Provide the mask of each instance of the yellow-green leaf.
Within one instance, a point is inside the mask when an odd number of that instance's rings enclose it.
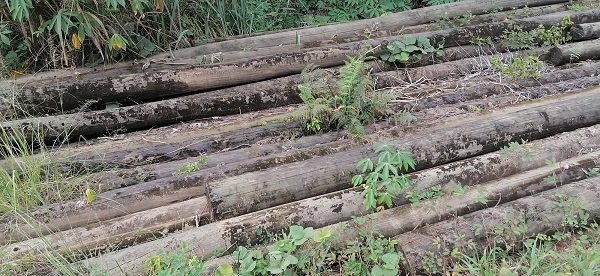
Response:
[[[92,189],[88,188],[85,192],[87,202],[90,203],[96,198],[96,192]]]

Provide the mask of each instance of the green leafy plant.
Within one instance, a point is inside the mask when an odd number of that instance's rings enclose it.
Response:
[[[159,251],[157,255],[152,256],[145,260],[146,273],[158,276],[181,275],[187,275],[192,276],[204,274],[204,262],[199,260],[190,250],[189,245],[185,243],[181,245],[180,249],[173,252],[168,253],[163,250]]]
[[[583,169],[582,170],[586,175],[589,178],[595,177],[599,175],[600,175],[600,168],[596,167],[591,168]]]
[[[364,198],[364,206],[368,209],[375,209],[382,210],[384,205],[391,208],[393,204],[392,199],[402,192],[404,188],[412,185],[411,180],[400,172],[403,170],[415,169],[416,162],[410,157],[410,152],[396,149],[394,144],[381,142],[374,144],[375,152],[379,156],[375,165],[370,158],[364,158],[358,162],[357,167],[360,168],[361,174],[356,175],[351,179],[354,186],[362,186],[364,190],[361,194]]]
[[[208,162],[208,157],[205,155],[201,155],[198,159],[198,160],[191,163],[185,165],[180,169],[172,173],[173,176],[191,173],[200,170],[201,167],[206,165]]]
[[[421,201],[423,200],[430,199],[442,196],[445,194],[442,190],[442,189],[441,185],[437,185],[433,187],[432,187],[428,190],[425,191],[418,189],[406,193],[406,198],[410,201],[413,206],[418,206]]]
[[[388,104],[392,97],[391,93],[374,93],[368,66],[364,63],[368,50],[362,50],[358,57],[350,57],[339,71],[337,82],[325,71],[314,66],[307,66],[301,74],[302,84],[298,86],[300,92],[299,96],[305,104],[293,112],[292,117],[304,123],[305,129],[311,132],[316,132],[322,129],[344,129],[354,136],[362,137],[366,134],[363,124],[372,123],[377,119],[388,116],[393,113]]]
[[[462,0],[425,0],[424,2],[429,6],[439,5],[443,4],[447,4],[457,2]]]
[[[443,56],[444,52],[440,49],[444,48],[442,43],[434,47],[428,38],[407,36],[400,41],[395,41],[388,44],[382,52],[380,56],[381,59],[390,62],[404,62],[421,60],[425,55],[434,53],[438,56]]]
[[[465,26],[471,24],[471,21],[476,17],[470,12],[468,12],[461,16],[457,16],[450,18],[447,14],[443,14],[439,15],[436,21],[438,29],[446,29]]]
[[[499,71],[503,74],[507,75],[514,78],[527,78],[531,77],[538,80],[541,76],[541,72],[544,64],[538,57],[528,56],[524,58],[518,57],[513,58],[511,63],[505,63],[501,61],[499,57],[494,57],[490,58],[490,62],[493,70]]]

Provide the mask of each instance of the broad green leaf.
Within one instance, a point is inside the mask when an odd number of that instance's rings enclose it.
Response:
[[[361,175],[356,175],[352,178],[352,182],[353,186],[358,186],[362,184],[363,182],[363,176]]]
[[[417,41],[417,38],[413,36],[407,36],[409,37],[404,37],[402,41],[402,42],[408,46],[409,45],[415,45]]]
[[[400,52],[400,58],[399,56],[398,60],[403,61],[408,61],[410,57],[410,53],[406,52],[402,52],[401,54]]]
[[[404,51],[409,52],[415,52],[421,49],[413,45],[408,45],[404,50]]]

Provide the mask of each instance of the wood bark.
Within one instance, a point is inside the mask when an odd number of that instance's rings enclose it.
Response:
[[[506,109],[501,112],[462,122],[458,125],[449,124],[441,128],[417,134],[395,141],[401,148],[411,150],[418,165],[427,167],[433,164],[440,164],[464,158],[474,152],[489,152],[512,140],[525,139],[529,140],[543,137],[585,126],[598,123],[600,118],[600,110],[588,105],[594,105],[591,100],[600,97],[600,88],[596,88],[569,95],[550,98],[534,103]],[[373,156],[369,148],[362,148],[281,166],[266,170],[228,178],[222,181],[207,183],[207,194],[216,219],[221,219],[259,210],[301,199],[346,188],[349,184],[349,176],[356,172],[355,163],[365,156]]]
[[[7,251],[0,257],[0,261],[4,263],[31,260],[35,260],[39,253],[51,248],[61,255],[65,255],[70,259],[78,259],[93,252],[105,252],[119,249],[146,241],[163,237],[186,228],[186,224],[197,219],[198,223],[206,223],[210,216],[208,212],[206,197],[199,197],[193,199],[131,214],[110,220],[90,224],[54,233],[38,238],[31,238],[27,240],[7,245]]]
[[[337,39],[342,39],[348,36],[354,36],[356,32],[363,32],[365,28],[375,26],[382,31],[399,29],[403,27],[411,26],[433,22],[437,19],[439,14],[445,14],[450,17],[461,16],[469,12],[475,15],[482,14],[497,8],[504,9],[511,9],[525,6],[532,7],[542,6],[568,2],[559,0],[531,0],[527,1],[509,0],[486,0],[482,1],[463,1],[445,5],[440,5],[407,11],[371,19],[362,20],[340,24],[327,25],[303,30],[297,30],[235,40],[226,41],[180,50],[174,52],[175,57],[190,57],[218,52],[233,51],[245,48],[258,48],[281,45],[296,45],[296,35],[300,36],[302,43],[309,44],[316,42],[329,40],[335,35]],[[155,56],[159,59],[168,57],[170,53],[166,53]]]
[[[475,243],[474,248],[481,250],[487,246],[492,232],[496,228],[512,218],[518,217],[524,209],[528,218],[523,223],[527,225],[527,230],[523,234],[505,237],[507,243],[517,244],[540,233],[548,233],[549,231],[561,229],[560,225],[564,218],[565,213],[555,210],[556,199],[552,199],[555,193],[561,191],[569,196],[580,200],[592,218],[600,217],[600,204],[596,204],[600,198],[598,187],[600,179],[596,178],[591,178],[567,185],[538,194],[523,198],[491,208],[475,212],[462,217],[434,224],[394,237],[398,243],[397,248],[404,253],[406,259],[404,270],[412,275],[423,275],[422,257],[429,253],[439,257],[441,253],[433,244],[435,238],[440,238],[443,242],[440,250],[458,248],[464,253],[471,256],[474,252],[464,245],[464,241],[471,240]],[[482,234],[478,234],[469,227],[475,225],[483,225]],[[460,235],[462,242],[456,239]]]
[[[307,65],[311,63],[324,67],[342,65],[347,55],[355,55],[359,48],[364,46],[364,42],[351,42],[334,46],[295,51],[284,54],[257,58],[239,63],[234,63],[191,67],[179,70],[167,70],[145,73],[137,73],[98,79],[90,78],[51,86],[29,87],[20,88],[19,98],[15,101],[41,109],[37,112],[47,113],[53,110],[69,110],[80,107],[87,102],[133,102],[160,98],[254,82],[298,73]],[[499,35],[505,30],[518,26],[524,30],[534,29],[539,25],[552,26],[559,23],[565,15],[569,15],[574,23],[585,23],[600,19],[600,11],[585,11],[581,12],[568,12],[534,17],[508,22],[502,22],[417,34],[421,37],[426,37],[434,41],[444,41],[444,46],[468,45],[474,37],[491,36]],[[388,41],[399,40],[400,36],[373,39],[367,42],[372,46],[385,45]],[[4,102],[4,108],[0,112],[7,112],[10,108],[10,102]]]
[[[285,77],[234,87],[172,99],[113,109],[71,114],[24,119],[6,122],[0,125],[5,128],[24,129],[27,134],[41,132],[47,139],[52,140],[62,137],[68,133],[70,137],[92,137],[100,135],[109,131],[142,129],[158,125],[164,125],[189,120],[214,116],[221,116],[270,108],[300,102],[297,92],[297,85],[301,83],[298,75]],[[373,78],[377,80],[377,88],[383,88],[422,78],[434,79],[443,78],[453,74],[462,74],[469,73],[475,68],[484,68],[489,66],[488,56],[467,59],[420,67],[410,70],[384,72],[373,74]],[[453,49],[449,57],[461,58],[472,52]],[[385,64],[380,67],[381,62],[376,62],[377,70],[389,70]],[[540,49],[524,51],[529,54],[542,53]],[[472,51],[487,51],[473,47]]]
[[[530,99],[534,99],[554,93],[536,93],[537,89],[543,89],[545,92],[557,86],[557,83],[571,81],[580,82],[581,78],[592,77],[600,75],[600,63],[593,63],[589,64],[585,64],[579,67],[564,69],[543,74],[539,79],[520,79],[510,80],[504,83],[485,83],[472,87],[453,89],[447,92],[439,93],[440,89],[430,90],[420,90],[413,93],[406,93],[406,97],[411,97],[417,99],[416,101],[395,105],[395,108],[406,110],[413,112],[417,112],[436,107],[452,105],[462,105],[467,106],[471,101],[480,100],[484,103],[490,103],[490,97],[501,95],[514,95],[514,93],[524,93]],[[529,89],[535,87],[536,91]],[[543,88],[549,87],[547,90]]]
[[[300,45],[289,45],[263,47],[251,49],[247,48],[237,51],[217,51],[199,55],[188,56],[184,55],[179,57],[178,52],[186,52],[191,49],[184,49],[180,51],[172,51],[149,57],[142,62],[127,62],[102,66],[101,71],[99,66],[95,68],[78,68],[71,71],[60,70],[49,72],[41,72],[31,76],[18,78],[14,81],[18,87],[32,83],[52,85],[60,81],[67,81],[74,78],[73,72],[77,72],[81,78],[93,74],[106,77],[131,73],[138,73],[144,62],[150,62],[150,66],[144,70],[148,72],[175,68],[184,65],[207,63],[219,63],[237,61],[254,57],[286,53],[284,52],[299,49]],[[489,14],[481,14],[470,20],[467,25],[487,23],[509,18],[516,19],[558,12],[567,10],[565,3],[537,7],[527,6],[521,9],[515,9]],[[399,31],[394,30],[380,31],[372,30],[370,37],[380,37],[392,35],[408,34],[438,30],[439,24],[435,23],[429,23],[420,25],[404,27]],[[218,38],[199,41],[196,46],[234,40],[242,38],[263,36],[312,28],[310,26],[292,29],[234,36],[225,38]],[[343,39],[342,42],[351,42],[359,40],[364,40],[365,36],[356,34]],[[452,20],[447,23],[459,26],[457,20]],[[335,23],[329,25],[336,25],[343,27],[345,23]],[[165,57],[173,60],[170,62],[164,62]]]
[[[582,40],[589,40],[594,39],[600,37],[600,22],[596,22],[592,23],[576,24],[575,25],[571,27],[571,35],[573,39],[577,41]]]
[[[201,196],[205,191],[198,187],[210,182],[214,182],[227,176],[239,175],[243,173],[264,169],[290,162],[295,162],[316,156],[320,156],[354,148],[359,145],[342,141],[334,143],[329,143],[337,138],[339,133],[326,134],[324,139],[319,137],[306,137],[295,143],[279,146],[266,145],[208,156],[211,164],[205,169],[183,176],[171,176],[172,171],[164,171],[164,168],[176,168],[181,163],[144,166],[136,169],[128,175],[121,175],[120,177],[130,177],[129,184],[137,184],[141,175],[148,180],[153,180],[157,175],[143,173],[146,172],[157,172],[166,178],[135,185],[132,189],[126,188],[115,190],[102,195],[108,202],[93,207],[94,219],[99,219],[104,216],[105,209],[112,209],[124,204],[132,204],[139,201],[150,201],[154,197],[168,198],[173,201],[183,200],[188,196]],[[75,216],[92,212],[84,207],[71,211],[67,204],[61,207],[55,206],[55,210],[63,210],[64,216],[69,217],[70,224],[76,221]],[[580,68],[567,69],[572,72],[567,74],[563,73],[558,74],[568,76],[581,76],[583,72],[594,75],[596,71]],[[100,179],[101,183],[109,186],[122,185],[121,181],[109,182]],[[276,154],[281,148],[296,148],[283,154]],[[76,225],[61,224],[58,229],[65,229]],[[558,81],[562,79],[549,77],[541,80]],[[489,96],[489,92],[482,95],[477,94],[476,97]],[[140,205],[150,209],[154,205]],[[108,216],[114,216],[113,211],[109,210]],[[190,189],[186,192],[178,191],[181,189]],[[253,158],[259,156],[263,156],[268,154],[272,156]],[[76,223],[86,223],[84,219]],[[315,143],[321,146],[310,147]],[[148,169],[157,166],[157,170]],[[42,220],[41,216],[36,219]],[[160,191],[155,189],[161,187]],[[246,156],[244,159],[239,156]],[[50,220],[48,217],[43,220]],[[54,217],[55,222],[58,217]]]
[[[566,45],[561,45],[554,47],[550,50],[548,54],[549,58],[553,65],[557,66],[562,65],[568,63],[573,63],[590,59],[600,59],[600,41],[596,40],[589,41],[584,41],[570,44]]]
[[[3,229],[5,233],[14,232],[9,229],[18,229],[15,234],[8,235],[0,239],[0,242],[7,241],[18,241],[24,238],[84,226],[91,223],[99,222],[165,205],[170,203],[181,202],[192,197],[197,197],[205,195],[205,184],[248,172],[265,169],[329,154],[357,147],[359,143],[346,141],[345,143],[339,143],[334,147],[319,145],[311,147],[307,144],[305,148],[284,151],[276,154],[262,155],[262,153],[269,153],[269,148],[264,152],[251,150],[246,152],[248,159],[242,158],[244,151],[232,153],[235,157],[230,154],[215,158],[218,165],[187,174],[167,177],[101,193],[100,198],[89,204],[81,205],[81,200],[74,200],[56,204],[34,211],[28,212],[27,216],[34,220],[33,227],[20,223],[18,218],[6,216],[2,221],[7,229]],[[307,142],[323,141],[315,137],[296,143],[297,147]],[[230,163],[221,163],[228,160],[234,161]],[[260,156],[255,156],[256,152]]]
[[[75,138],[81,136],[90,137],[100,135],[110,131],[126,130],[131,131],[150,127],[177,123],[188,120],[236,114],[276,107],[298,102],[298,96],[296,90],[278,91],[277,87],[288,87],[293,85],[294,78],[281,78],[268,83],[272,85],[279,83],[276,87],[263,87],[259,84],[250,86],[236,87],[210,92],[186,96],[180,98],[148,103],[120,108],[87,112],[18,120],[2,123],[1,126],[6,128],[23,129],[27,133],[39,130],[45,137],[52,140],[67,135]],[[258,90],[249,90],[252,86]]]
[[[278,154],[285,148],[300,149],[316,144],[323,146],[330,146],[338,151],[343,143],[348,143],[348,141],[332,142],[340,138],[342,134],[334,131],[317,137],[313,136],[304,137],[299,140],[271,145],[261,145],[213,155],[209,156],[209,160],[205,168],[210,168],[222,164],[230,164],[245,160],[250,160],[258,156]],[[120,187],[138,184],[140,178],[149,181],[164,178],[171,177],[173,172],[181,169],[184,165],[197,161],[197,158],[189,158],[183,160],[165,163],[146,165],[129,169],[99,173],[94,179],[99,183],[114,187]],[[491,84],[461,89],[454,92],[431,96],[406,94],[412,96],[423,99],[413,103],[402,104],[400,108],[413,112],[444,105],[459,104],[478,99],[483,99],[495,95],[510,93],[505,84]],[[552,72],[544,75],[537,81],[516,81],[515,85],[521,88],[550,84],[551,87],[553,82],[562,82],[587,76],[596,76],[600,74],[600,63],[585,65],[581,67]],[[534,98],[540,98],[534,93],[528,93]],[[380,129],[385,126],[375,128]],[[260,167],[264,169],[268,167]]]
[[[436,202],[436,211],[427,211],[430,206],[426,201],[417,207],[406,205],[369,215],[368,223],[361,226],[348,222],[340,226],[339,222],[358,215],[365,215],[359,189],[350,189],[295,202],[214,223],[186,232],[169,236],[169,239],[160,240],[115,252],[90,260],[90,264],[101,263],[105,268],[114,269],[115,262],[126,263],[127,269],[138,270],[141,260],[149,257],[148,252],[154,252],[157,247],[175,251],[178,245],[184,242],[197,245],[193,250],[203,258],[209,258],[213,249],[225,250],[233,246],[251,244],[259,241],[255,230],[260,229],[276,232],[284,230],[291,224],[317,228],[323,227],[341,235],[338,239],[339,243],[356,238],[360,231],[344,231],[351,223],[353,228],[376,226],[384,236],[389,237],[408,231],[420,225],[439,221],[454,215],[464,214],[487,207],[472,199],[482,196],[490,200],[489,207],[500,201],[503,202],[553,188],[554,184],[545,183],[543,178],[558,170],[544,165],[543,158],[535,157],[536,164],[528,163],[518,164],[502,161],[497,164],[492,159],[501,158],[499,153],[488,155],[446,165],[442,168],[435,168],[415,173],[410,176],[420,188],[427,188],[439,184],[448,189],[463,179],[471,171],[492,169],[488,171],[482,171],[471,178],[473,182],[465,185],[474,184],[504,177],[508,178],[487,184],[483,195],[475,188],[467,188],[467,192],[461,196],[445,198]],[[570,165],[568,170],[559,172],[558,177],[566,184],[584,177],[581,167],[596,166],[595,161],[600,161],[600,152],[564,161]],[[514,173],[539,166],[544,167],[510,177],[510,170],[503,176],[491,176],[506,166],[515,168]],[[552,149],[552,140],[548,139],[548,148]],[[477,166],[487,162],[491,162],[483,168]],[[219,258],[219,262],[228,262],[227,258]],[[577,150],[574,146],[571,154],[577,154]],[[444,170],[443,177],[440,177],[440,170]]]

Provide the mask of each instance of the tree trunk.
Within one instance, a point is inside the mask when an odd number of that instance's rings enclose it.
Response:
[[[39,253],[51,248],[61,255],[69,255],[71,259],[79,259],[94,252],[106,252],[119,249],[153,239],[157,239],[184,229],[190,220],[206,223],[210,216],[208,209],[206,197],[199,197],[193,199],[127,215],[110,220],[93,223],[44,236],[40,238],[32,238],[21,242],[10,244],[4,255],[0,257],[0,261],[4,263],[15,261],[20,262],[30,260],[35,260]]]
[[[4,128],[23,129],[29,138],[29,132],[40,132],[49,140],[64,137],[66,133],[71,137],[92,137],[100,135],[109,131],[142,129],[158,125],[165,125],[194,119],[235,114],[287,105],[300,102],[297,92],[297,87],[300,82],[299,76],[294,75],[265,81],[166,100],[113,109],[19,120],[11,121],[2,124]],[[476,67],[484,68],[489,66],[488,56],[467,59],[415,68],[410,70],[404,70],[376,73],[372,77],[377,80],[376,88],[383,88],[422,78],[436,79],[446,77],[452,74],[462,74],[469,73]],[[460,50],[451,50],[451,56],[458,58],[464,57],[464,53],[460,55]],[[531,55],[543,51],[537,49],[523,52]],[[379,66],[377,70],[389,70]],[[480,51],[473,47],[472,51]],[[382,63],[371,63],[377,65]]]
[[[594,39],[600,37],[600,22],[595,22],[593,23],[577,24],[571,27],[571,33],[573,40],[579,41],[580,40],[589,40]]]
[[[363,208],[359,189],[354,188],[287,204],[214,223],[160,240],[114,252],[88,261],[93,264],[99,262],[106,268],[113,269],[115,262],[127,263],[127,270],[137,271],[142,261],[159,248],[169,251],[176,250],[181,243],[195,244],[194,252],[201,258],[210,258],[213,250],[225,250],[232,247],[256,243],[259,239],[255,230],[278,232],[286,229],[290,224],[317,228],[324,227],[341,236],[335,241],[339,244],[357,237],[361,231],[343,231],[353,222],[347,222],[341,226],[338,222],[350,219],[355,216],[368,214]],[[418,207],[406,205],[374,214],[369,214],[368,223],[361,225],[351,225],[357,228],[376,227],[385,237],[391,237],[410,230],[426,223],[433,223],[452,216],[464,214],[485,208],[483,204],[477,203],[474,199],[482,196],[490,201],[489,206],[553,188],[555,184],[545,183],[543,178],[560,169],[547,166],[510,177],[511,169],[506,170],[506,175],[493,175],[508,166],[514,169],[514,173],[544,165],[544,160],[535,156],[535,164],[526,162],[515,165],[504,159],[495,165],[493,159],[503,159],[498,153],[475,158],[411,174],[410,177],[419,188],[427,188],[440,184],[447,190],[460,181],[471,171],[481,170],[469,179],[472,185],[503,177],[507,178],[486,184],[482,195],[477,188],[468,188],[464,195],[431,200],[436,210],[430,211],[431,205],[423,201]],[[558,172],[558,179],[565,184],[582,178],[584,174],[581,169],[596,166],[594,162],[600,160],[600,154],[597,152],[565,161],[569,166],[567,170]],[[218,263],[210,262],[214,264],[227,262],[227,258],[220,258]],[[576,155],[578,148],[574,146],[571,155]],[[491,162],[483,168],[479,167],[481,163]],[[551,144],[545,145],[552,150]],[[444,173],[440,179],[442,169]],[[541,155],[551,154],[545,152]],[[132,264],[129,260],[137,262]]]
[[[590,59],[600,59],[600,41],[596,40],[592,40],[590,41],[585,41],[574,43],[567,45],[560,45],[552,48],[549,52],[548,56],[553,65],[557,66],[562,65],[568,63],[574,63]]]
[[[165,205],[171,203],[184,201],[189,198],[203,196],[205,192],[205,184],[245,173],[274,167],[346,150],[350,148],[355,148],[359,146],[357,142],[336,143],[336,147],[319,145],[323,140],[316,137],[303,140],[312,143],[317,142],[317,146],[307,146],[274,154],[268,148],[264,151],[249,149],[250,150],[235,151],[217,156],[213,161],[219,165],[186,174],[167,177],[101,193],[100,198],[89,204],[80,207],[80,200],[73,200],[52,205],[48,207],[29,212],[28,216],[38,223],[32,223],[34,227],[19,223],[19,219],[7,216],[2,221],[7,229],[1,229],[6,233],[13,232],[8,229],[17,229],[16,233],[0,239],[0,244],[3,240],[18,241],[29,236],[35,236],[82,226],[92,223],[99,222]],[[302,146],[303,141],[299,141],[296,146]],[[243,158],[245,151],[247,158]],[[223,163],[229,160],[234,162]],[[329,136],[337,136],[333,134]]]
[[[525,210],[527,217],[522,223],[526,225],[527,229],[524,233],[512,236],[503,235],[507,243],[517,245],[528,238],[532,238],[539,233],[545,233],[562,228],[561,223],[564,219],[565,213],[555,209],[556,200],[553,195],[559,191],[565,193],[570,198],[577,198],[583,205],[588,206],[586,210],[593,218],[600,217],[600,193],[598,193],[599,178],[592,178],[567,185],[538,194],[520,199],[491,208],[475,212],[464,216],[459,219],[454,219],[427,226],[398,236],[394,238],[398,243],[397,248],[403,253],[406,259],[404,270],[412,275],[423,275],[424,271],[422,260],[423,256],[441,257],[442,250],[451,250],[457,247],[463,254],[471,255],[475,253],[467,247],[465,242],[471,240],[476,244],[473,248],[481,250],[489,244],[490,238],[494,238],[492,233],[497,227],[507,223],[519,223],[518,219],[524,219],[520,214]],[[443,241],[439,250],[433,243],[436,237]],[[481,225],[483,228],[480,234],[470,228],[475,225]]]
[[[37,112],[47,113],[53,110],[69,110],[80,107],[87,102],[122,102],[126,103],[172,96],[193,92],[202,91],[249,83],[298,73],[307,65],[311,63],[324,67],[342,65],[347,55],[355,55],[359,48],[364,46],[364,42],[351,42],[327,47],[293,51],[285,54],[261,57],[237,63],[197,66],[193,66],[178,70],[167,70],[145,73],[137,73],[98,79],[92,76],[73,82],[51,85],[24,87],[19,89],[20,98],[15,101],[41,109]],[[518,26],[524,30],[535,29],[538,25],[551,26],[558,24],[564,16],[569,15],[574,23],[585,23],[600,19],[600,11],[585,11],[581,12],[569,12],[547,15],[508,22],[501,22],[418,34],[414,36],[426,37],[436,42],[443,41],[445,46],[468,45],[474,37],[495,36],[502,34],[506,30]],[[388,41],[399,40],[401,36],[372,39],[367,43],[374,47],[385,45]],[[0,105],[4,107],[0,111],[4,113],[10,110],[10,101]]]
[[[570,95],[549,98],[539,102],[506,109],[501,113],[497,113],[462,122],[458,125],[449,124],[441,128],[413,135],[396,141],[402,149],[407,149],[414,153],[418,165],[427,167],[461,159],[475,152],[489,152],[511,141],[522,139],[530,140],[547,136],[600,122],[600,111],[594,106],[600,104],[592,102],[600,97],[600,88],[594,88]],[[223,219],[318,195],[343,189],[349,186],[349,177],[356,172],[356,162],[366,156],[374,156],[368,147],[316,158],[261,171],[228,178],[224,180],[207,184],[207,194],[216,219]]]
[[[335,24],[299,30],[294,30],[287,32],[281,32],[267,35],[213,43],[201,46],[175,51],[174,56],[178,58],[191,57],[219,52],[234,51],[246,48],[260,48],[281,45],[297,45],[296,36],[300,37],[301,43],[306,44],[328,40],[335,36],[338,39],[354,36],[368,28],[376,27],[379,31],[393,31],[405,27],[434,22],[440,14],[445,14],[450,17],[461,16],[469,12],[475,15],[484,14],[493,9],[511,9],[525,6],[532,7],[568,2],[564,0],[530,0],[526,1],[512,0],[484,0],[482,1],[463,1],[444,5],[440,5],[411,10],[380,17],[339,24]],[[169,57],[169,52],[154,56],[158,59]]]
[[[213,43],[219,43],[251,37],[259,37],[286,32],[290,33],[315,27],[303,27],[299,28],[235,36],[224,38],[209,39],[199,42],[198,47],[158,54],[147,58],[143,61],[151,64],[146,70],[146,72],[170,69],[184,65],[219,63],[237,61],[254,57],[278,54],[299,49],[300,45],[295,44],[254,48],[246,48],[235,51],[224,51],[217,49],[213,52],[197,55],[187,56],[178,54],[189,52],[197,48],[207,47],[207,43],[211,48]],[[98,73],[98,68],[78,68],[72,71],[59,70],[48,72],[41,72],[31,76],[18,78],[14,81],[18,87],[33,83],[51,85],[61,81],[67,81],[75,78],[74,72],[79,73],[79,78],[94,74],[101,74],[106,77],[139,72],[144,62],[127,62],[102,66],[102,73]],[[507,19],[505,18],[515,19],[565,11],[567,3],[536,7],[529,5],[522,9],[510,10],[488,14],[483,10],[481,15],[475,16],[467,25],[487,23]],[[370,38],[413,33],[432,31],[438,29],[439,23],[428,23],[420,25],[404,27],[399,31],[392,29],[381,31],[372,30]],[[355,35],[343,39],[346,43],[365,39],[364,35]],[[328,25],[342,27],[348,23],[335,23]],[[458,20],[451,20],[448,24],[458,25]],[[546,5],[541,0],[533,5]],[[430,21],[436,21],[436,17]],[[164,59],[172,59],[168,62]]]

